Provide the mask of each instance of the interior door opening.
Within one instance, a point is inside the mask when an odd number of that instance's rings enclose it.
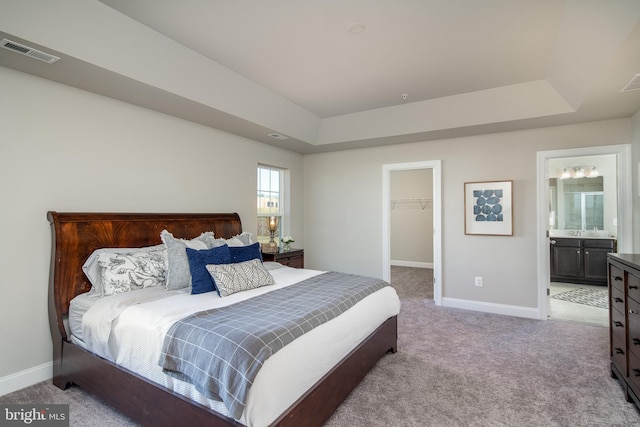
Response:
[[[629,237],[625,238],[625,230],[630,230],[631,212],[630,200],[631,184],[630,180],[629,145],[618,145],[542,152],[538,153],[538,230],[539,310],[541,319],[562,320],[606,326],[608,321],[607,254],[611,252],[624,251],[631,243]]]
[[[431,170],[432,175],[432,201],[412,200],[404,200],[400,203],[429,203],[432,208],[432,237],[433,299],[436,305],[441,305],[442,294],[441,263],[441,166],[440,160],[391,164],[383,165],[383,180],[382,235],[382,275],[384,280],[390,281],[391,277],[391,212],[392,206],[391,175],[394,171]],[[397,199],[408,199],[414,197],[398,197]],[[394,200],[397,206],[398,200]]]

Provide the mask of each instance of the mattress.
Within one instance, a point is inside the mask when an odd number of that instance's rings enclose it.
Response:
[[[227,305],[298,282],[322,273],[321,271],[283,267],[270,270],[276,284],[219,298],[215,292],[193,295],[184,290],[171,292],[150,288],[129,293],[136,294],[132,304],[127,295],[104,298],[81,298],[73,303],[69,318],[73,341],[95,353],[214,410],[226,416],[230,416],[222,402],[208,399],[197,391],[192,385],[165,375],[158,364],[164,336],[174,322],[193,313],[214,307]],[[249,392],[245,411],[238,421],[252,427],[266,426],[272,422],[357,345],[385,321],[399,312],[400,302],[394,289],[388,286],[365,298],[343,314],[300,337],[267,360]],[[80,326],[76,320],[82,318]]]

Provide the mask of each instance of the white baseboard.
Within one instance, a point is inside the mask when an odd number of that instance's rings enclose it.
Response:
[[[390,263],[391,266],[412,267],[419,268],[424,268],[433,269],[433,263],[410,261],[391,260]]]
[[[39,382],[45,381],[52,378],[53,373],[52,368],[53,362],[49,362],[0,378],[0,396],[28,387]]]
[[[534,319],[540,319],[540,316],[538,308],[525,307],[500,304],[475,301],[458,299],[454,298],[442,297],[442,306],[497,314]]]

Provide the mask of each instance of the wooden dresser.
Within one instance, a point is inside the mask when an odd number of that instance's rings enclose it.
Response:
[[[611,376],[618,379],[623,388],[626,400],[635,403],[640,409],[640,268],[640,254],[608,254],[608,273],[609,291]]]
[[[274,261],[287,266],[295,268],[304,268],[304,249],[292,249],[288,251],[281,251],[274,253],[262,252],[263,261]]]

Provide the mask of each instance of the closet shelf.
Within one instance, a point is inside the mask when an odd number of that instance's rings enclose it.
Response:
[[[396,199],[391,199],[391,210],[400,209],[417,209],[419,208],[424,211],[425,209],[433,207],[433,199],[423,198],[400,198]]]

